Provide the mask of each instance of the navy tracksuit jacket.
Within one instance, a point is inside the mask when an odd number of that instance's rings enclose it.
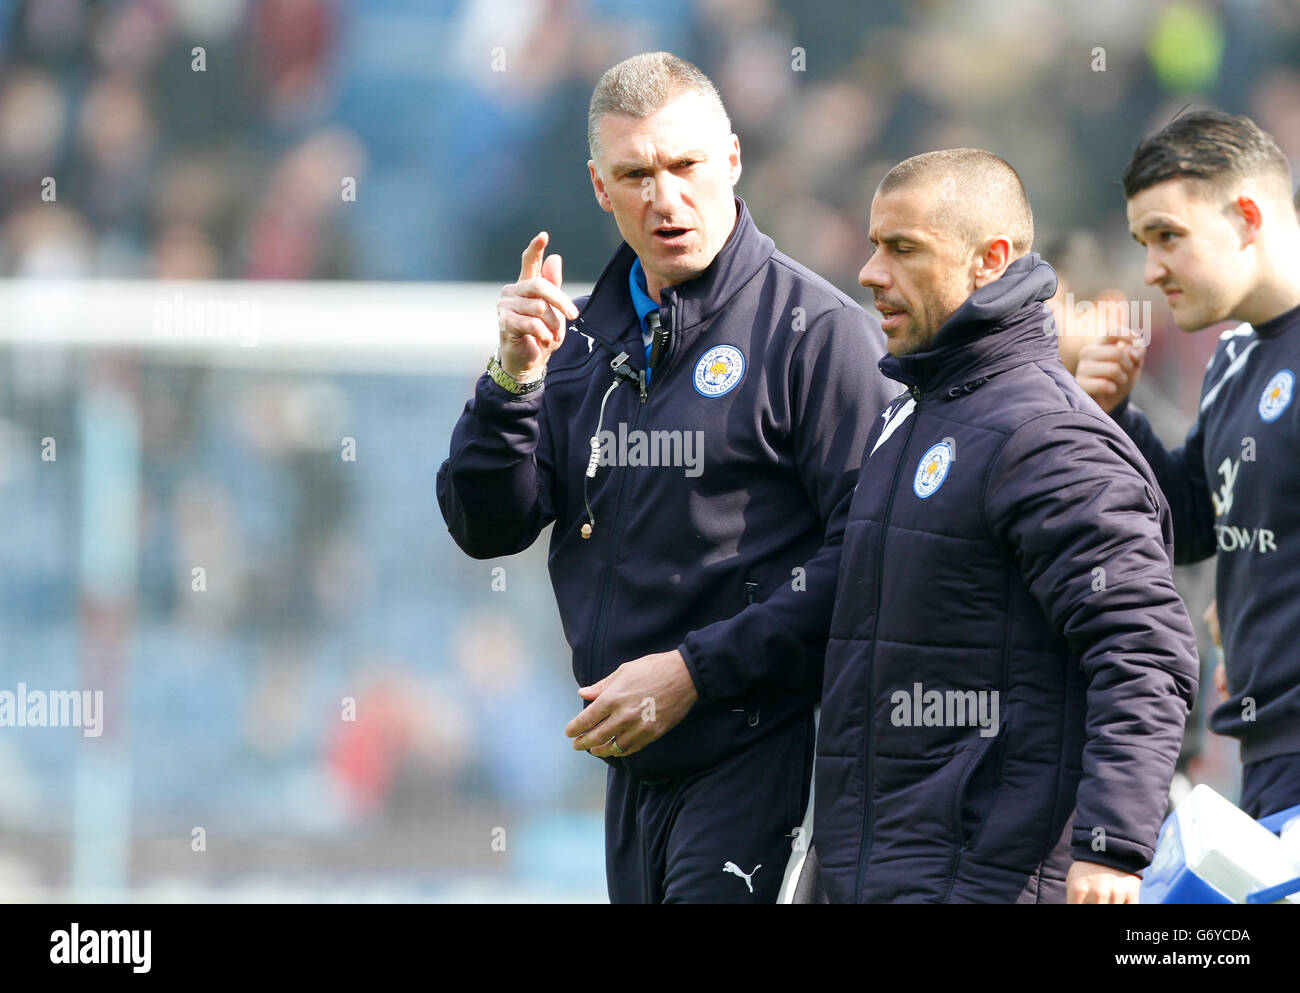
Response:
[[[610,758],[606,844],[612,900],[773,899],[805,806],[811,772],[812,721],[840,551],[826,540],[827,523],[856,480],[868,432],[892,390],[876,367],[885,341],[875,321],[851,299],[775,249],[737,197],[738,220],[726,245],[703,275],[662,292],[660,318],[673,339],[647,387],[639,322],[627,288],[634,252],[624,243],[606,267],[549,364],[544,388],[518,398],[483,376],[457,425],[436,485],[440,506],[457,545],[478,559],[512,554],[528,547],[551,522],[549,570],[577,682],[590,685],[624,663],[654,652],[681,650],[701,698],[684,720],[656,742],[627,759]],[[701,441],[702,462],[694,469],[661,464],[673,437]],[[598,425],[611,444],[588,477]],[[583,523],[594,523],[590,539],[580,536]]]
[[[1032,254],[1013,262],[1000,279],[976,291],[940,329],[929,351],[881,361],[883,371],[909,388],[879,419],[848,514],[825,675],[816,771],[815,844],[831,902],[1062,902],[1071,858],[1137,872],[1152,856],[1198,675],[1194,634],[1171,576],[1172,524],[1153,475],[1133,444],[1076,384],[1061,363],[1041,305],[1057,285],[1052,268]]]
[[[1173,512],[1175,561],[1182,565],[1216,555],[1216,593],[1230,697],[1209,716],[1211,730],[1238,738],[1244,765],[1243,806],[1258,817],[1300,803],[1300,656],[1293,647],[1300,620],[1300,468],[1300,403],[1295,402],[1296,378],[1300,373],[1300,307],[1256,327],[1246,324],[1224,331],[1204,377],[1197,417],[1182,447],[1167,451],[1144,415],[1126,401],[1112,414],[1151,465]],[[1270,782],[1267,788],[1254,789],[1256,774]],[[1268,775],[1265,765],[1286,770],[1286,775]]]

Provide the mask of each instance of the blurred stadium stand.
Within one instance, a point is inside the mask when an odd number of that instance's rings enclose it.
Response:
[[[356,891],[385,899],[598,899],[604,897],[601,816],[604,765],[571,752],[561,730],[579,707],[545,569],[545,540],[515,560],[476,563],[454,548],[433,499],[432,482],[495,330],[496,286],[41,280],[0,284],[0,507],[14,528],[0,548],[0,689],[104,688],[106,733],[93,740],[70,728],[0,728],[0,898],[121,898],[124,885],[134,899],[329,899]],[[103,490],[126,486],[132,506],[104,508]],[[191,851],[193,828],[206,831],[206,852]],[[343,720],[343,698],[355,698],[357,720]],[[40,460],[45,437],[55,438],[55,460]],[[205,590],[193,589],[193,567],[203,567]],[[505,828],[505,852],[493,848],[498,828]]]

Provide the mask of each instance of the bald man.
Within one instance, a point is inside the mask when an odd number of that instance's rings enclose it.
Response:
[[[1032,252],[1033,218],[1023,185],[1011,165],[986,151],[959,148],[909,158],[885,176],[872,201],[870,240],[875,249],[859,277],[873,293],[890,346],[880,370],[907,387],[876,422],[843,526],[843,549],[827,657],[815,777],[815,842],[830,902],[1136,902],[1140,871],[1152,856],[1197,679],[1195,636],[1171,577],[1172,525],[1158,485],[1136,448],[1065,371],[1044,303],[1057,287],[1054,270]]]

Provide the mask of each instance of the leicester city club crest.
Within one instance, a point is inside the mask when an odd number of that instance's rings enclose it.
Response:
[[[1288,406],[1292,398],[1295,378],[1291,370],[1285,369],[1275,374],[1268,382],[1259,400],[1259,414],[1264,421],[1269,422],[1276,420]]]
[[[924,454],[918,464],[914,480],[914,492],[920,499],[926,499],[933,495],[943,484],[953,459],[952,447],[946,442],[940,442],[930,447]]]
[[[707,397],[718,397],[730,391],[740,380],[744,374],[745,359],[739,349],[730,345],[719,345],[711,348],[703,355],[696,365],[694,373],[694,385],[698,393]]]

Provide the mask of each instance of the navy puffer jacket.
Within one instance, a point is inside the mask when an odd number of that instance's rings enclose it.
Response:
[[[1072,858],[1137,872],[1152,855],[1198,674],[1194,633],[1171,576],[1172,530],[1169,511],[1149,468],[1130,440],[1082,391],[1062,365],[1041,304],[1057,285],[1052,268],[1032,254],[1012,263],[1002,278],[975,292],[940,330],[929,352],[881,360],[881,371],[910,387],[878,420],[848,513],[825,675],[816,775],[815,842],[832,902],[1060,902]]]

